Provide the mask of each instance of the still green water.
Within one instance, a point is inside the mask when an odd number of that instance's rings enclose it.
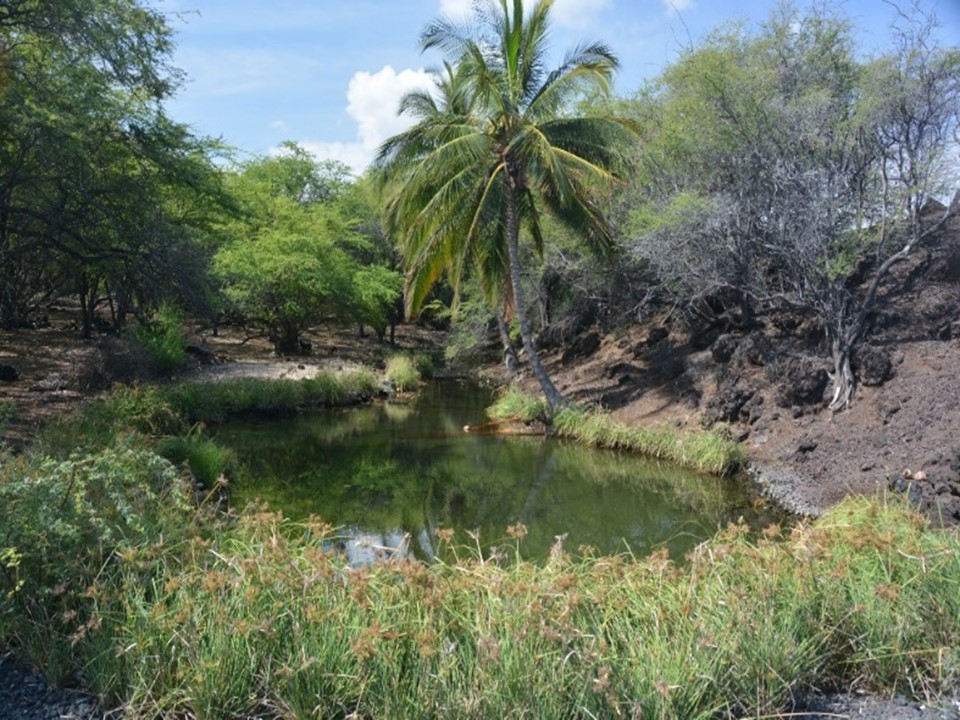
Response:
[[[522,522],[529,532],[520,544],[521,555],[532,560],[545,557],[558,536],[565,535],[564,548],[573,551],[588,545],[603,553],[631,552],[642,556],[663,545],[676,559],[741,515],[750,523],[761,523],[739,483],[695,474],[639,457],[546,438],[464,433],[463,426],[486,422],[485,409],[493,401],[490,392],[472,383],[437,380],[407,404],[390,402],[361,408],[324,411],[284,420],[237,420],[216,428],[215,437],[235,451],[243,467],[229,494],[235,508],[258,499],[296,519],[313,514],[340,528],[343,548],[357,564],[373,560],[387,548],[422,559],[433,559],[438,551],[437,528],[455,529],[456,541],[489,551],[493,546],[514,547],[506,532],[509,525]]]

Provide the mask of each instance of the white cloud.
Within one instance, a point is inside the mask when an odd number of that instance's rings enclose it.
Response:
[[[377,73],[359,72],[354,74],[350,82],[347,95],[348,100],[347,113],[359,123],[358,137],[363,146],[372,151],[377,149],[381,143],[389,137],[402,131],[412,124],[408,117],[400,117],[397,113],[402,96],[416,89],[433,87],[432,75],[423,69],[414,70],[406,69],[398,73],[389,64]]]
[[[287,132],[289,129],[287,123],[281,119],[279,119],[270,123],[271,128],[280,132]]]
[[[361,143],[357,142],[352,143],[305,140],[298,142],[299,146],[320,160],[337,160],[346,164],[354,174],[360,175],[369,165],[374,155],[364,149]]]
[[[663,0],[666,10],[666,15],[672,15],[686,10],[694,5],[694,0]]]
[[[472,14],[472,0],[441,0],[440,5],[440,13],[448,17],[456,22],[461,22],[469,19]]]
[[[556,0],[552,10],[552,17],[558,26],[575,29],[579,29],[590,22],[599,12],[610,5],[611,0]],[[455,21],[466,21],[472,16],[472,0],[440,0],[440,12]],[[687,4],[692,0],[673,0],[678,3]]]
[[[403,131],[411,125],[411,118],[397,116],[397,112],[401,98],[414,89],[432,87],[431,75],[423,69],[414,70],[406,69],[398,72],[388,65],[376,73],[361,71],[354,74],[350,81],[347,93],[347,111],[357,124],[357,139],[353,142],[329,142],[308,140],[299,143],[321,159],[336,159],[346,163],[357,173],[361,173],[373,159],[380,145],[388,138]]]

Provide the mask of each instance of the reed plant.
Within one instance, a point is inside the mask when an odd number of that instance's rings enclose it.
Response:
[[[203,437],[200,431],[203,426],[197,426],[196,430],[186,435],[177,435],[163,438],[156,444],[156,453],[178,466],[186,466],[195,480],[205,488],[213,489],[222,477],[229,476],[236,469],[236,458],[233,451]]]
[[[745,526],[731,525],[676,564],[662,551],[645,558],[572,553],[559,541],[539,565],[520,559],[525,527],[512,525],[500,546],[489,550],[452,544],[453,532],[438,529],[439,557],[428,565],[386,551],[374,565],[352,568],[338,549],[346,538],[318,519],[295,523],[263,507],[218,516],[199,505],[187,474],[157,455],[148,436],[216,407],[259,407],[259,389],[245,386],[219,398],[151,389],[123,391],[89,421],[126,418],[139,432],[117,433],[107,446],[60,457],[36,453],[0,457],[0,642],[45,671],[53,682],[81,681],[132,720],[159,717],[372,718],[725,718],[782,716],[813,689],[843,688],[927,698],[960,684],[960,534],[935,528],[905,504],[881,499],[848,501],[818,520],[752,534]],[[630,434],[589,416],[568,421],[586,441],[629,448]],[[322,380],[308,397],[348,398]],[[285,401],[301,403],[307,395],[289,395]]]
[[[540,397],[525,393],[514,387],[508,387],[499,393],[488,411],[488,415],[495,420],[506,420],[513,419],[526,423],[548,420],[548,408],[546,402]]]
[[[148,436],[184,435],[198,424],[216,424],[233,415],[252,414],[277,416],[293,414],[305,408],[350,405],[372,397],[376,389],[376,378],[369,370],[343,374],[321,373],[312,378],[298,381],[288,380],[240,379],[217,382],[186,382],[174,384],[119,387],[81,407],[77,412],[51,422],[40,435],[32,447],[36,453],[65,457],[80,448],[96,449],[108,446],[119,433],[135,433]]]
[[[86,642],[80,652],[98,647],[99,683],[125,705],[127,717],[437,718],[724,718],[773,716],[788,712],[811,689],[850,688],[927,697],[960,681],[960,539],[957,534],[931,530],[913,510],[894,504],[853,500],[815,522],[797,526],[784,538],[775,526],[757,540],[735,524],[696,550],[681,567],[659,552],[648,558],[572,556],[559,543],[544,564],[534,565],[518,558],[524,527],[510,527],[511,541],[489,556],[465,547],[446,547],[445,559],[423,565],[396,556],[367,567],[351,568],[336,551],[337,531],[321,522],[294,523],[261,508],[243,514],[219,533],[183,540],[168,572],[145,576],[137,562],[126,562],[107,573],[120,592],[100,591],[102,598],[112,597],[111,652]]]

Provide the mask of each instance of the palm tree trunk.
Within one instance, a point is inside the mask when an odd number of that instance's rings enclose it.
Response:
[[[503,361],[508,374],[511,379],[516,378],[519,373],[520,367],[519,359],[514,348],[509,336],[509,332],[502,309],[496,315],[498,330],[503,348]]]
[[[508,256],[511,285],[513,290],[516,315],[522,342],[534,374],[546,398],[551,414],[568,403],[554,385],[541,361],[535,346],[526,315],[521,282],[521,269],[519,255],[519,222],[517,214],[515,189],[508,181],[505,190]]]

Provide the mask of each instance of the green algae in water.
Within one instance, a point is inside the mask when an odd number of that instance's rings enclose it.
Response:
[[[380,547],[397,549],[422,559],[432,559],[438,551],[437,529],[455,529],[457,542],[489,549],[496,545],[514,546],[506,528],[522,522],[528,530],[520,545],[521,554],[530,559],[544,558],[560,536],[569,551],[588,545],[602,553],[631,552],[641,556],[662,545],[677,559],[718,529],[742,516],[749,522],[761,523],[738,482],[686,472],[670,465],[630,455],[552,439],[465,433],[464,425],[482,423],[492,398],[490,392],[471,383],[441,381],[429,384],[410,404],[387,403],[356,409],[329,410],[283,420],[233,421],[216,428],[215,437],[235,451],[243,468],[230,490],[230,503],[236,508],[258,499],[294,519],[314,515],[343,529],[341,535],[361,538],[360,542],[345,540],[344,545],[358,563],[375,558]]]

